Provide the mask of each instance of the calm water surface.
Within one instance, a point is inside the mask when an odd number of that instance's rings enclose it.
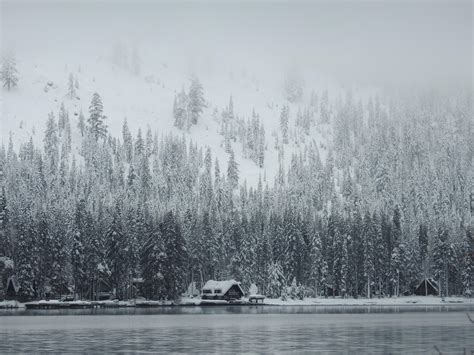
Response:
[[[323,352],[346,353],[399,353],[410,354],[419,353],[438,354],[438,349],[444,354],[470,354],[474,349],[474,325],[470,323],[464,311],[452,312],[411,311],[407,312],[398,310],[387,313],[365,307],[346,308],[346,313],[327,312],[315,307],[208,307],[145,309],[67,310],[49,311],[0,311],[0,353],[26,352],[30,353],[43,352],[131,353],[135,352],[148,353],[306,353]]]

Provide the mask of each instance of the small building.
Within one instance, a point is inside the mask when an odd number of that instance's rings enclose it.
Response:
[[[8,257],[4,256],[0,256],[0,301],[2,301],[6,298],[7,281],[9,277],[13,275],[14,268],[14,264],[12,260]]]
[[[44,287],[45,291],[44,295],[45,299],[50,300],[54,299],[59,300],[64,298],[65,297],[72,297],[73,300],[74,298],[74,293],[73,289],[69,286],[67,282],[63,280],[59,281],[61,282],[56,282],[54,286],[54,288],[49,281],[46,282]]]
[[[108,281],[104,279],[99,279],[91,282],[85,294],[87,299],[92,300],[98,301],[107,300],[111,299],[115,297],[114,291]]]
[[[225,300],[229,301],[234,300],[239,300],[244,296],[244,292],[239,282],[232,280],[218,281],[208,280],[202,289],[201,298],[205,300]]]
[[[432,295],[436,296],[439,295],[439,287],[437,283],[434,279],[430,278],[425,278],[425,279],[421,281],[415,289],[414,293],[416,294],[414,295],[425,296]]]
[[[141,297],[143,297],[145,293],[144,288],[144,282],[143,278],[132,278],[131,281],[130,285],[127,289],[127,298],[131,299]]]
[[[20,287],[17,281],[17,279],[15,275],[13,275],[8,278],[6,286],[5,299],[10,300],[15,300],[19,297],[19,293]]]

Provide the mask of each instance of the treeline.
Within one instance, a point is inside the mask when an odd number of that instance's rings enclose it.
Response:
[[[369,296],[408,293],[425,277],[433,277],[439,282],[442,294],[470,294],[472,275],[471,191],[473,146],[470,142],[472,129],[469,101],[463,96],[448,100],[442,97],[411,98],[382,104],[379,100],[370,101],[361,116],[353,114],[355,106],[349,97],[333,104],[328,117],[334,128],[334,141],[323,160],[316,144],[308,144],[297,154],[293,154],[289,168],[281,164],[274,182],[260,180],[257,186],[248,187],[239,177],[238,165],[231,151],[226,170],[208,148],[203,149],[181,137],[170,135],[160,138],[149,129],[145,137],[133,138],[125,122],[121,139],[108,134],[99,95],[94,95],[83,136],[73,127],[81,152],[76,156],[68,145],[70,124],[60,124],[50,114],[41,149],[31,140],[15,150],[11,138],[7,148],[0,147],[0,164],[2,191],[0,202],[0,254],[12,259],[22,295],[26,298],[41,298],[49,288],[60,288],[65,282],[81,294],[99,279],[106,278],[121,298],[126,299],[132,278],[144,278],[146,297],[175,299],[192,280],[199,284],[209,279],[238,279],[246,289],[254,282],[262,292],[274,297],[286,296],[287,286],[296,285],[301,295]]]

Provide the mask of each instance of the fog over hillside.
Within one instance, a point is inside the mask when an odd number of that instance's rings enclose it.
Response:
[[[97,298],[95,284],[106,279],[116,298],[178,299],[192,281],[203,287],[206,280],[238,280],[247,293],[253,283],[269,298],[337,296],[342,298],[411,295],[423,279],[432,280],[439,295],[472,295],[473,136],[472,95],[472,2],[357,2],[223,1],[158,2],[130,1],[1,1],[2,88],[0,92],[0,252],[8,278],[15,274],[24,300],[52,297],[65,285],[74,290],[74,298]],[[144,282],[140,294],[131,292],[134,278]]]

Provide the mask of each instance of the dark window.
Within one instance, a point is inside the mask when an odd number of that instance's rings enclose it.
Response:
[[[221,289],[216,289],[215,288],[214,293],[221,293]]]
[[[212,291],[208,289],[204,289],[203,292],[203,294],[211,294],[212,292]]]

